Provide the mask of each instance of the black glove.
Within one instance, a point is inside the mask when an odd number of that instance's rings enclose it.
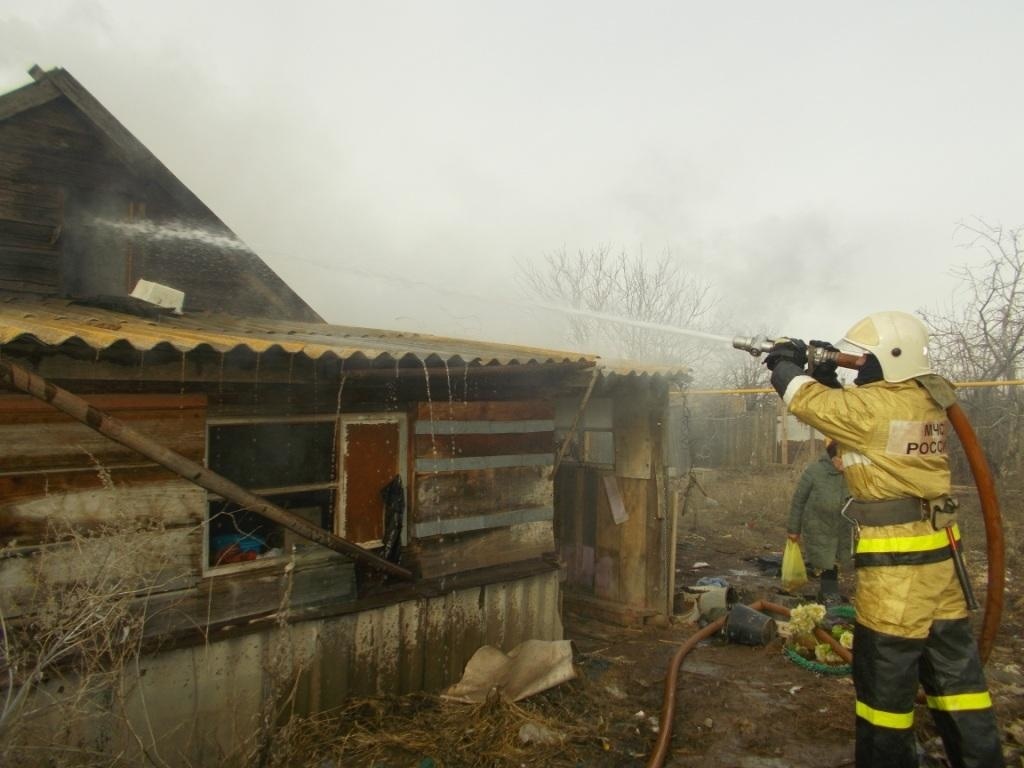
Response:
[[[825,361],[820,363],[815,364],[810,372],[811,376],[820,383],[831,388],[841,388],[841,384],[836,373],[837,365],[835,361]],[[839,352],[838,348],[828,342],[824,341],[812,340],[810,346],[824,349],[828,351]]]
[[[792,362],[803,369],[807,362],[807,346],[804,341],[797,339],[779,339],[771,348],[766,357],[764,363],[769,370],[773,370],[780,361],[785,360]]]

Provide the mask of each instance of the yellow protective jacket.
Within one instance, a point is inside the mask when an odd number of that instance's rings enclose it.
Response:
[[[846,481],[855,499],[874,500],[910,497],[933,499],[947,494],[951,485],[946,444],[951,430],[944,411],[919,384],[912,380],[896,384],[880,381],[853,388],[833,389],[820,384],[808,376],[797,376],[791,380],[783,396],[790,411],[801,420],[837,441],[843,461]]]
[[[837,441],[844,464],[846,482],[853,498],[866,501],[912,497],[932,500],[947,494],[951,486],[947,451],[951,428],[943,410],[915,380],[898,383],[880,381],[853,388],[828,388],[806,375],[796,375],[785,386],[782,396],[789,410],[801,420]],[[906,637],[926,637],[932,620],[964,618],[968,613],[950,557],[946,531],[935,531],[928,520],[901,524],[859,528],[855,555],[858,569],[857,605],[858,621],[879,632]]]

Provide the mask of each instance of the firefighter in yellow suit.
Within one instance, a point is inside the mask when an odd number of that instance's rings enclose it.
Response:
[[[856,767],[861,768],[905,768],[919,765],[913,723],[916,691],[920,682],[951,765],[957,768],[1004,767],[998,728],[975,643],[970,630],[965,598],[953,565],[946,526],[959,538],[949,497],[950,479],[947,451],[950,428],[941,401],[952,396],[952,386],[932,372],[927,355],[928,333],[919,319],[902,312],[881,312],[866,317],[849,330],[842,341],[867,355],[853,387],[841,387],[832,364],[819,365],[808,375],[806,345],[800,340],[780,340],[766,357],[773,385],[793,415],[838,442],[852,499],[846,515],[856,521],[855,563],[857,576],[853,674],[856,693]]]

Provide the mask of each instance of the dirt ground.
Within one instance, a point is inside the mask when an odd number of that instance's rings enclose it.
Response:
[[[680,677],[672,745],[666,766],[734,766],[738,768],[813,768],[853,765],[854,693],[850,677],[821,676],[797,666],[783,655],[781,638],[762,648],[731,644],[718,636],[699,645],[684,661]],[[761,598],[788,604],[792,599],[781,593],[779,579],[758,565],[781,553],[790,493],[795,481],[794,470],[782,470],[757,477],[739,473],[707,473],[680,524],[677,558],[677,589],[692,586],[703,576],[723,577],[737,590],[740,602],[749,603]],[[611,699],[624,692],[635,711],[657,716],[660,711],[665,670],[678,644],[698,628],[681,622],[665,629],[615,629],[570,615],[566,632],[578,646],[581,669],[591,683],[608,687]],[[1002,627],[986,670],[1004,737],[1008,765],[1024,765],[1024,665],[1021,661],[1024,598],[1016,577],[1021,559],[1017,544],[1021,527],[1016,519],[1007,520],[1008,563],[1007,588]],[[975,590],[983,597],[985,586],[984,533],[979,514],[965,488],[962,526]],[[925,708],[920,706],[916,722],[923,753],[922,765],[945,765],[942,751]],[[649,750],[639,748],[644,742],[624,740],[620,762],[610,761],[607,765],[643,765]],[[843,594],[853,594],[853,575],[845,574],[840,581]],[[653,744],[652,725],[645,721],[636,725]],[[813,580],[803,590],[811,600],[817,587]]]
[[[316,756],[315,765],[414,766],[418,768],[460,768],[464,766],[539,766],[594,767],[645,766],[656,740],[667,666],[681,643],[700,628],[693,621],[677,620],[664,627],[623,628],[571,613],[565,616],[566,636],[574,642],[577,679],[512,706],[498,701],[470,708],[427,696],[359,703],[333,723],[322,723],[307,757]],[[797,666],[783,654],[781,638],[761,647],[730,644],[719,635],[703,642],[687,656],[681,669],[671,747],[664,765],[739,768],[821,768],[853,765],[854,693],[850,676],[823,676]],[[792,605],[802,597],[780,594],[779,577],[762,567],[764,560],[781,556],[789,501],[799,468],[779,468],[768,473],[703,472],[680,522],[677,558],[677,588],[681,607],[698,579],[709,576],[725,578],[744,604],[763,598]],[[1008,766],[1024,766],[1024,595],[1018,579],[1022,562],[1020,500],[1003,496],[1007,547],[1007,588],[1002,627],[986,670],[1003,734]],[[984,532],[971,490],[962,490],[962,525],[970,569],[979,598],[985,591]],[[924,767],[947,765],[925,707],[919,707],[915,723]],[[853,594],[852,574],[841,578],[842,593]],[[805,598],[814,599],[815,581],[805,587]]]

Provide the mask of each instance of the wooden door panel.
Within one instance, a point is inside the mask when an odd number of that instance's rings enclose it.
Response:
[[[400,443],[400,429],[398,423],[366,423],[350,422],[345,425],[345,450],[343,467],[345,482],[345,535],[349,540],[359,543],[382,540],[384,532],[384,509],[380,494],[381,489],[390,482],[399,471]]]

